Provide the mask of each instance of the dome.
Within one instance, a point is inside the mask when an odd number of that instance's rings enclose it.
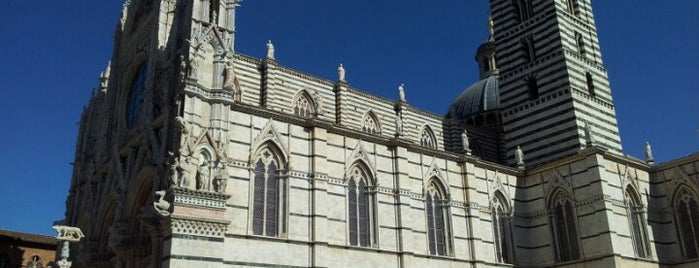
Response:
[[[461,93],[451,105],[446,116],[449,118],[458,118],[462,119],[489,111],[499,109],[500,107],[500,101],[498,81],[498,75],[491,75],[477,82],[466,89]]]

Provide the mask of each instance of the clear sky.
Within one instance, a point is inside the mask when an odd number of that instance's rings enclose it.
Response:
[[[83,106],[87,104],[91,90],[98,85],[98,76],[111,57],[113,32],[121,10],[122,0],[9,0],[0,5],[0,138],[0,160],[0,228],[53,235],[52,222],[63,218],[71,175],[78,124]],[[303,0],[245,0],[238,11],[235,51],[256,57],[264,57],[266,40],[271,39],[275,45],[276,57],[280,64],[327,79],[336,79],[336,66],[343,62],[351,86],[386,98],[397,99],[397,85],[404,82],[408,102],[413,106],[439,114],[444,114],[452,100],[478,77],[474,55],[476,49],[487,37],[488,0],[403,1],[393,0]],[[651,141],[657,161],[664,162],[699,151],[699,88],[695,80],[699,75],[699,15],[699,0],[660,1],[616,0],[592,0],[605,66],[608,70],[625,154],[641,157],[644,141]]]

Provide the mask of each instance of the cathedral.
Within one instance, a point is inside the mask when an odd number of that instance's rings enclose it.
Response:
[[[337,67],[337,77],[329,80],[283,66],[275,58],[274,44],[269,42],[263,59],[235,52],[236,12],[245,12],[240,0],[129,0],[124,4],[114,35],[113,58],[99,78],[100,83],[81,116],[70,190],[62,224],[81,228],[86,238],[70,247],[73,267],[579,267],[694,267],[699,265],[699,153],[665,163],[655,163],[650,145],[645,146],[645,160],[623,155],[611,91],[592,14],[591,0],[490,0],[489,37],[474,53],[481,77],[459,95],[443,115],[408,106],[402,84],[398,100],[389,100],[349,86],[343,65]]]

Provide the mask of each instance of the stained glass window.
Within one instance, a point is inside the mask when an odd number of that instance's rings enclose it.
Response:
[[[366,175],[359,168],[355,167],[352,171],[351,175],[348,181],[348,213],[349,241],[350,245],[366,247],[371,247],[374,240],[373,223],[373,196],[369,193],[368,188]]]
[[[696,197],[687,190],[683,190],[680,195],[679,199],[677,201],[676,211],[677,215],[677,223],[682,244],[686,258],[691,259],[699,257],[698,248],[699,250],[699,208]]]
[[[578,244],[578,238],[576,226],[576,218],[572,201],[566,196],[562,194],[559,194],[553,204],[553,219],[552,221],[558,260],[562,262],[576,260],[580,258],[580,252]]]
[[[431,185],[426,193],[425,202],[426,207],[428,248],[429,254],[434,255],[446,256],[450,251],[449,237],[450,225],[448,219],[448,211],[447,207],[443,205],[444,199],[444,194],[440,193],[436,185]]]

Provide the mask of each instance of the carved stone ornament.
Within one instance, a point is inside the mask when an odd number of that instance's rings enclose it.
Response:
[[[170,214],[169,210],[171,206],[171,204],[167,201],[165,199],[167,192],[166,190],[160,190],[155,192],[157,199],[153,204],[156,211],[160,216],[169,216]]]
[[[78,242],[79,241],[84,237],[84,235],[81,230],[77,227],[58,225],[51,227],[58,232],[57,233],[56,239],[62,241]]]

